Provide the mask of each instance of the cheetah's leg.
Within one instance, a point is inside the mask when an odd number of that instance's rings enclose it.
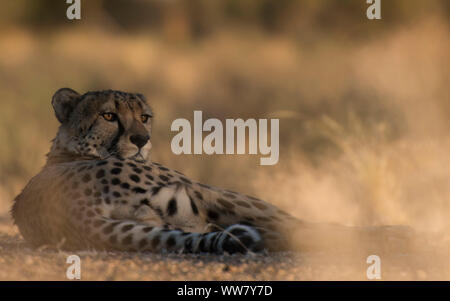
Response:
[[[159,227],[153,227],[130,220],[121,221],[99,217],[93,220],[89,231],[87,228],[83,229],[88,232],[88,239],[94,247],[102,249],[113,249],[127,251],[141,251],[160,252],[164,250],[171,252],[196,253],[221,253],[225,252],[232,253],[245,253],[248,251],[261,251],[262,247],[262,241],[260,236],[257,231],[250,227],[245,225],[233,225],[222,231],[205,233],[185,232],[181,230],[170,230]]]

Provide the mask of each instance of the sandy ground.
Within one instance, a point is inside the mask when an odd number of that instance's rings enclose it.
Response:
[[[302,253],[287,252],[270,254],[246,255],[192,255],[104,252],[77,252],[81,259],[81,280],[367,280],[366,271],[369,265],[366,261],[366,254],[355,254],[328,251],[326,252]],[[69,266],[65,261],[71,253],[52,250],[32,250],[23,240],[7,214],[0,217],[0,280],[67,280],[66,271]],[[445,255],[449,253],[449,248],[440,247],[429,245],[418,251],[406,253],[396,252],[381,255],[381,280],[450,280],[450,265]]]

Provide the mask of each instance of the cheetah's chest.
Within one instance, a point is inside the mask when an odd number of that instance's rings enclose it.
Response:
[[[187,192],[187,183],[180,181],[178,174],[158,165],[140,165],[130,162],[123,162],[119,160],[91,162],[81,162],[71,168],[71,196],[75,199],[82,199],[81,203],[88,206],[108,218],[120,220],[130,219],[154,226],[164,226],[172,228],[181,228],[201,232],[207,231],[205,224],[198,213],[198,209],[193,207]]]

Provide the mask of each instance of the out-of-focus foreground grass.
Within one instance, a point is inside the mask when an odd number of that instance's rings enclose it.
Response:
[[[430,1],[425,10],[421,1],[396,1],[403,4],[392,16],[387,8],[385,25],[365,20],[365,1],[341,1],[358,18],[347,24],[346,10],[339,11],[331,1],[304,1],[310,13],[293,18],[295,25],[277,19],[282,29],[264,24],[254,23],[250,12],[245,25],[232,23],[228,26],[211,21],[213,32],[197,36],[187,29],[186,7],[171,10],[170,18],[157,30],[126,30],[120,27],[120,18],[113,19],[100,9],[102,19],[90,20],[88,8],[82,21],[37,29],[14,21],[1,23],[0,36],[0,212],[6,212],[16,194],[41,167],[58,126],[50,102],[52,94],[59,88],[68,86],[81,92],[108,88],[145,93],[154,110],[153,158],[200,181],[255,195],[278,205],[301,218],[316,221],[333,221],[348,224],[408,224],[423,230],[442,230],[448,226],[450,207],[450,121],[450,60],[450,34],[447,4],[443,1]],[[171,123],[176,118],[193,119],[193,110],[202,110],[205,118],[280,118],[280,162],[274,166],[259,166],[259,156],[176,156],[170,151]],[[208,1],[193,1],[202,9]],[[251,6],[255,1],[241,1]]]

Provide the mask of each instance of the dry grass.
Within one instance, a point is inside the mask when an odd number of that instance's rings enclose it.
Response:
[[[202,280],[243,281],[270,281],[337,280],[367,280],[366,271],[368,266],[366,262],[367,254],[335,251],[294,253],[290,252],[275,253],[268,255],[196,255],[100,252],[85,251],[75,253],[81,257],[81,279],[98,281],[102,280],[115,281],[198,281]],[[63,251],[41,250],[32,250],[23,242],[16,228],[12,226],[10,220],[2,218],[0,222],[0,280],[53,280],[62,281],[66,280],[66,270],[71,265],[66,263],[67,257],[73,254]],[[424,247],[406,253],[396,252],[381,255],[381,280],[450,280],[450,266],[447,259],[449,248],[432,243]]]

